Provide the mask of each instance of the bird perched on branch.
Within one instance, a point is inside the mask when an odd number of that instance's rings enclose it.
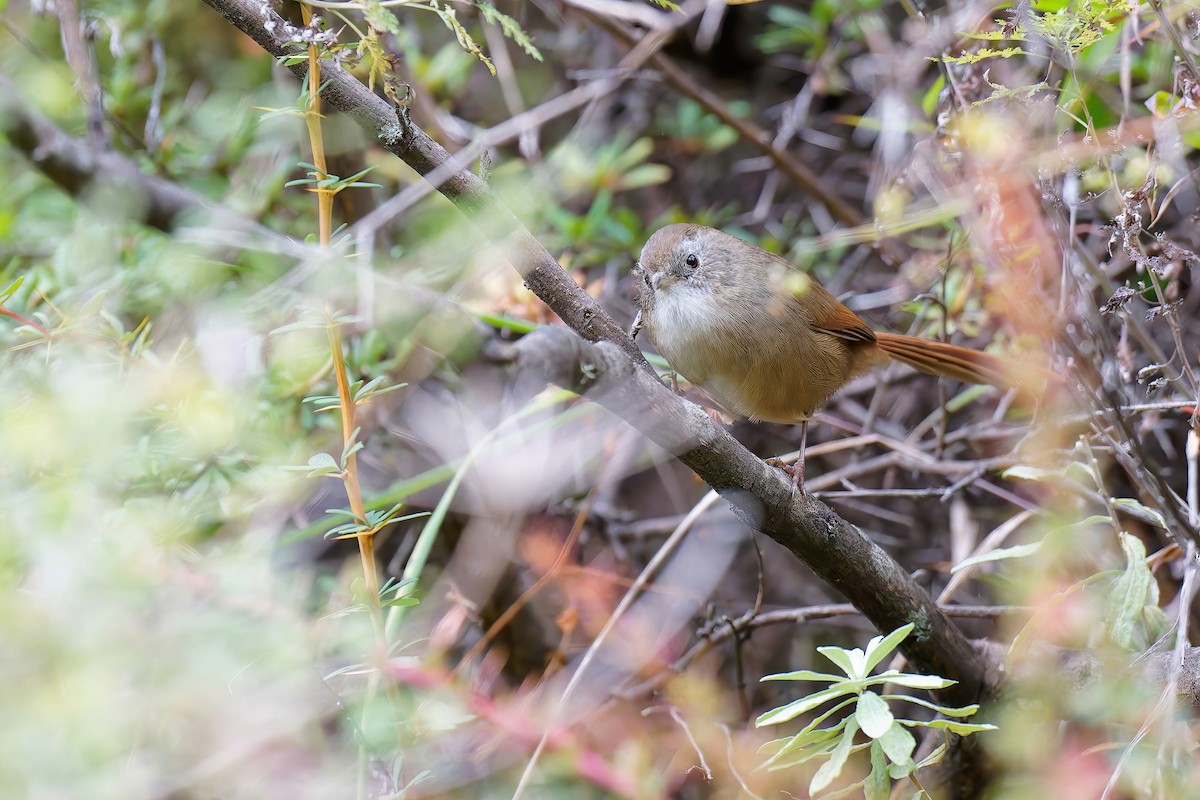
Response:
[[[670,364],[732,414],[757,420],[801,425],[800,458],[790,471],[794,486],[803,489],[804,451],[808,420],[844,385],[873,366],[895,359],[925,373],[1004,388],[1023,387],[1022,370],[1010,359],[929,339],[875,331],[823,287],[781,257],[715,229],[692,224],[672,224],[659,230],[646,242],[637,266],[639,320]]]

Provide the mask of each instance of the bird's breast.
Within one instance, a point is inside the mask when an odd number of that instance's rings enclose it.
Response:
[[[701,387],[730,413],[757,420],[792,423],[807,419],[850,377],[847,345],[835,337],[814,334],[793,304],[761,303],[749,314],[732,315],[706,288],[679,284],[658,292],[648,320],[650,332],[661,354],[688,380]]]

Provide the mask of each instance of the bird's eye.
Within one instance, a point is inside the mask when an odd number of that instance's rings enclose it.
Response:
[[[685,260],[686,265],[693,270],[699,267],[700,262],[698,257],[694,254],[688,254]]]

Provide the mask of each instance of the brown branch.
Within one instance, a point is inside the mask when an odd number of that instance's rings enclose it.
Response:
[[[582,391],[642,431],[646,436],[675,454],[731,503],[742,519],[784,545],[840,591],[882,631],[890,631],[912,621],[918,628],[902,649],[917,668],[959,681],[947,693],[948,702],[973,702],[985,691],[984,666],[967,640],[925,592],[883,550],[813,497],[792,493],[788,479],[748,451],[700,410],[663,386],[634,343],[593,298],[583,292],[477,176],[460,169],[437,182],[438,189],[497,244],[503,246],[530,288],[581,336],[597,344],[589,344],[565,329],[548,327],[531,334],[501,355],[537,369],[551,382]],[[397,120],[395,109],[333,63],[323,65],[323,100],[352,118],[377,141],[424,176],[443,169],[451,156],[417,126]],[[274,56],[286,51],[274,31],[287,31],[287,24],[264,5],[243,0],[204,0]],[[299,62],[290,68],[301,79],[307,67]],[[270,15],[271,32],[264,24],[263,13]]]

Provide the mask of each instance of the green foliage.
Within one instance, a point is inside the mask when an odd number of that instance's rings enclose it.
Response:
[[[811,796],[835,797],[861,789],[869,800],[882,800],[890,795],[891,781],[905,779],[924,767],[937,763],[946,753],[945,743],[919,762],[912,761],[916,743],[908,728],[942,729],[961,736],[996,729],[992,724],[958,722],[978,712],[978,705],[950,708],[908,695],[879,694],[872,687],[890,684],[912,689],[936,690],[946,688],[955,682],[941,678],[889,670],[872,676],[871,671],[913,632],[914,625],[908,624],[890,634],[872,638],[864,650],[825,646],[816,649],[845,673],[840,675],[803,670],[763,677],[763,681],[816,681],[828,687],[759,715],[757,726],[781,724],[834,702],[793,736],[768,743],[763,749],[772,753],[765,765],[774,770],[798,766],[817,759],[824,760],[807,787]],[[868,776],[831,794],[822,794],[841,774],[852,753],[870,749],[871,770]],[[895,717],[888,701],[903,701],[921,706],[951,719],[913,720]],[[832,716],[852,705],[854,711],[825,726]],[[860,731],[868,738],[866,742],[855,742]]]
[[[1133,653],[1143,653],[1166,632],[1168,625],[1165,615],[1159,605],[1159,590],[1155,579],[1146,563],[1146,552],[1144,544],[1135,536],[1122,532],[1119,537],[1126,560],[1125,568],[1114,583],[1109,604],[1109,635],[1115,645]]]
[[[830,47],[845,41],[860,39],[865,16],[882,8],[883,0],[852,0],[846,3],[835,0],[814,0],[806,9],[779,4],[769,6],[767,13],[772,24],[756,41],[765,52],[774,52],[799,46],[807,59],[816,60]]]
[[[1138,4],[1129,0],[1087,0],[1073,3],[1039,3],[1029,10],[1029,15],[1015,15],[1012,21],[995,20],[996,30],[959,33],[968,39],[987,42],[1013,41],[1017,42],[1042,41],[1054,49],[1073,56],[1080,54],[1118,29],[1114,21],[1136,10]],[[1005,48],[987,47],[978,48],[960,56],[946,56],[941,59],[946,63],[957,64],[973,64],[990,59],[1035,55],[1023,46],[1013,46]]]
[[[706,112],[698,102],[685,98],[674,106],[673,113],[665,112],[662,116],[662,127],[671,134],[674,145],[688,155],[719,152],[733,145],[738,139],[738,133],[715,116]],[[729,111],[740,117],[748,116],[749,106],[744,102],[734,101],[729,104]]]

